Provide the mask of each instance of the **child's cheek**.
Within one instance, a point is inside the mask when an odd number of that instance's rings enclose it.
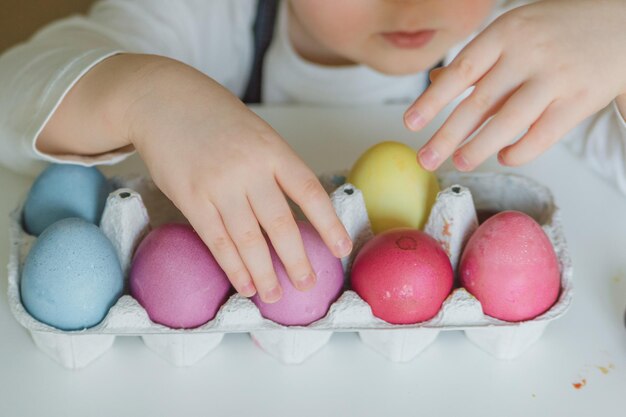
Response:
[[[368,37],[376,23],[371,12],[372,8],[367,5],[371,3],[375,3],[379,0],[343,0],[339,1],[331,0],[290,0],[290,5],[294,14],[311,35],[327,47],[333,49],[342,49],[354,47],[356,43]]]
[[[477,0],[470,2],[457,2],[457,7],[453,9],[447,9],[454,12],[449,14],[449,18],[451,22],[451,28],[462,37],[466,37],[478,29],[487,19],[493,11],[496,5],[496,0]]]

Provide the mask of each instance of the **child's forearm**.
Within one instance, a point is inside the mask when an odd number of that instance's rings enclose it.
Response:
[[[102,61],[81,78],[68,93],[42,131],[37,140],[37,148],[44,153],[55,154],[95,155],[134,146],[133,129],[133,120],[138,116],[134,112],[134,105],[143,97],[164,85],[168,85],[167,74],[177,71],[178,67],[187,67],[183,64],[161,56],[132,54],[119,54]]]

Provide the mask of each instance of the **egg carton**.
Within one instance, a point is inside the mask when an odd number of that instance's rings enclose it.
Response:
[[[284,326],[263,318],[255,304],[250,300],[237,294],[231,295],[212,320],[194,329],[172,329],[151,321],[145,309],[126,291],[97,326],[77,331],[62,331],[36,320],[25,309],[20,300],[19,283],[24,261],[35,238],[24,231],[21,224],[22,205],[12,212],[10,225],[11,245],[8,292],[10,308],[19,323],[30,332],[35,343],[40,349],[65,367],[74,369],[84,367],[107,351],[117,336],[140,336],[147,347],[177,366],[189,366],[200,360],[219,345],[225,333],[249,333],[259,347],[282,362],[290,364],[300,363],[326,345],[334,332],[357,332],[364,343],[394,362],[408,362],[433,343],[441,331],[460,330],[476,345],[497,358],[514,359],[540,338],[547,325],[564,314],[572,301],[572,266],[561,226],[559,211],[549,190],[530,179],[512,174],[480,173],[476,174],[442,173],[439,178],[441,189],[424,230],[439,241],[450,257],[455,272],[465,243],[478,225],[477,215],[506,210],[518,210],[526,213],[539,222],[554,246],[561,268],[561,291],[558,300],[550,310],[532,320],[513,323],[495,319],[484,314],[479,301],[463,288],[455,288],[447,298],[436,316],[422,323],[407,325],[390,324],[374,316],[370,307],[357,293],[349,289],[349,271],[354,257],[362,245],[373,236],[361,191],[345,181],[343,173],[321,176],[338,215],[353,240],[355,249],[350,256],[342,259],[346,280],[345,289],[323,318],[307,326]],[[126,277],[135,247],[151,227],[173,222],[186,222],[185,218],[148,178],[112,179],[117,189],[109,195],[99,227],[113,241]]]

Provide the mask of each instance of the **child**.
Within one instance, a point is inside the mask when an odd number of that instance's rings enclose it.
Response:
[[[190,221],[239,292],[247,297],[257,292],[265,302],[275,302],[282,296],[261,230],[267,233],[295,286],[305,291],[316,282],[284,194],[300,206],[336,257],[345,256],[351,251],[351,242],[314,174],[277,134],[238,99],[246,92],[255,53],[254,22],[272,17],[261,10],[257,15],[257,0],[109,0],[98,3],[87,17],[72,17],[46,27],[28,42],[5,53],[0,59],[0,160],[16,170],[30,170],[40,160],[90,165],[117,162],[137,149],[156,183]],[[445,106],[471,86],[475,88],[419,153],[420,164],[432,171],[454,152],[453,160],[458,169],[470,171],[491,154],[498,153],[501,164],[516,165],[532,160],[587,116],[601,112],[586,122],[587,141],[575,145],[594,162],[611,158],[613,163],[598,164],[625,189],[623,163],[626,126],[620,112],[626,115],[626,3],[622,0],[544,0],[503,13],[504,2],[493,0],[283,0],[279,5],[274,36],[263,63],[262,91],[265,102],[333,104],[407,102],[418,96],[403,120],[409,129],[421,129]],[[426,91],[428,72],[443,59],[444,67],[431,72],[432,83]],[[460,145],[487,120],[475,139]],[[482,32],[464,48],[466,41],[484,28]],[[522,139],[510,144],[529,127]]]

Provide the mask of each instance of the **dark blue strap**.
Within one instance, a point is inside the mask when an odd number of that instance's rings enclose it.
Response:
[[[278,0],[258,0],[256,16],[253,28],[254,40],[254,52],[252,66],[247,87],[243,97],[244,103],[260,103],[262,99],[261,91],[262,77],[264,57],[273,37],[278,5]]]

